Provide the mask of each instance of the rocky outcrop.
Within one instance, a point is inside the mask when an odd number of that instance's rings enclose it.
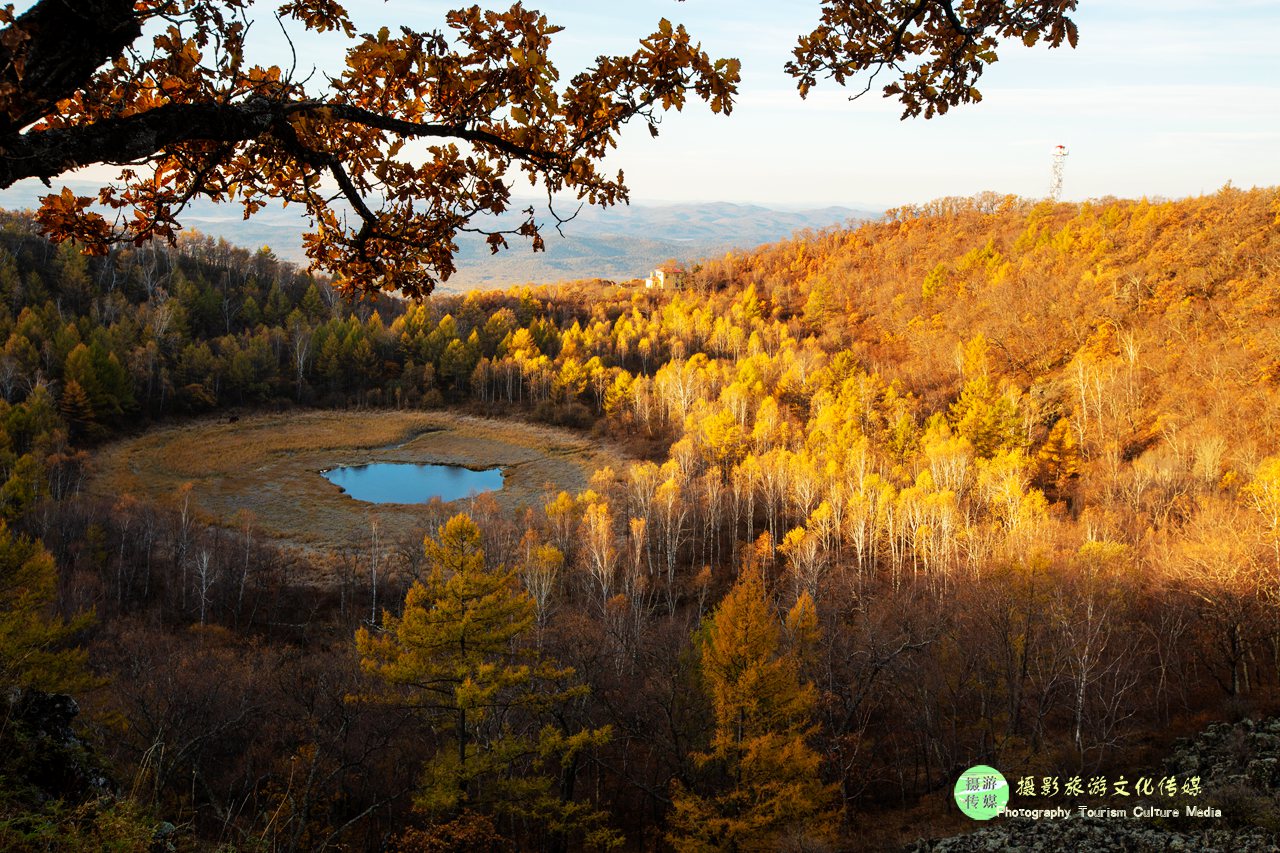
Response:
[[[1166,763],[1166,771],[1182,777],[1198,776],[1215,790],[1246,789],[1258,794],[1274,794],[1280,791],[1280,717],[1259,721],[1247,719],[1235,724],[1214,723],[1194,738],[1176,741],[1173,755]]]
[[[1068,807],[1071,816],[1055,819],[1007,818],[963,836],[919,841],[905,849],[911,853],[991,853],[995,851],[1119,851],[1123,853],[1182,851],[1201,853],[1280,853],[1280,718],[1213,724],[1195,737],[1178,741],[1160,773],[1185,781],[1198,776],[1204,793],[1196,798],[1107,802],[1100,805],[1121,809],[1124,817],[1085,817],[1071,803],[1045,802],[1037,805]],[[1134,816],[1133,810],[1145,806],[1179,809],[1179,818]],[[1221,817],[1187,817],[1187,804],[1220,810]]]
[[[3,771],[11,783],[21,785],[20,795],[37,803],[53,799],[78,802],[110,794],[113,786],[90,749],[73,731],[72,723],[79,713],[79,706],[71,696],[13,687],[0,698],[0,718],[4,719],[0,731],[0,753],[4,753]]]
[[[1260,829],[1212,829],[1185,831],[1165,829],[1141,818],[1123,818],[1107,819],[1070,817],[1057,820],[1012,819],[967,835],[937,840],[919,841],[907,848],[910,853],[995,853],[999,851],[1035,851],[1039,853],[1059,853],[1063,851],[1121,853],[1148,853],[1180,851],[1187,853],[1275,853],[1280,850],[1274,833]]]

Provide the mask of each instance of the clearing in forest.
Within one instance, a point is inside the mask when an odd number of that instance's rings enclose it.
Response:
[[[623,457],[589,437],[555,428],[441,412],[401,411],[313,411],[245,416],[234,422],[211,418],[159,429],[105,446],[95,456],[88,490],[105,498],[131,495],[146,501],[177,503],[184,483],[191,483],[191,504],[203,521],[233,525],[238,512],[249,511],[257,534],[310,551],[338,552],[369,545],[372,519],[377,519],[380,538],[391,544],[421,528],[427,516],[422,505],[370,504],[354,500],[321,475],[322,469],[375,462],[432,463],[480,469],[501,466],[506,480],[502,490],[491,494],[503,509],[541,505],[547,490],[576,492],[585,488],[592,473],[601,467],[626,465]],[[469,500],[455,502],[463,512]]]

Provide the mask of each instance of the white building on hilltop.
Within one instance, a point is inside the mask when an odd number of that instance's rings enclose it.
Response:
[[[647,289],[651,288],[663,290],[668,289],[680,289],[684,282],[685,272],[682,268],[674,264],[666,264],[653,270],[652,274],[644,280],[644,285]]]

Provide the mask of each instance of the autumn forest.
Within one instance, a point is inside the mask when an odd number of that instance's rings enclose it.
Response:
[[[1070,204],[988,195],[893,210],[882,220],[700,261],[678,291],[594,281],[406,301],[349,298],[274,258],[195,236],[86,258],[73,243],[50,244],[23,215],[5,215],[0,233],[0,513],[0,679],[37,697],[72,695],[79,709],[44,710],[48,731],[0,726],[0,846],[13,849],[218,850],[796,849],[884,848],[965,828],[948,796],[960,770],[980,762],[1027,774],[1089,774],[1156,767],[1173,738],[1206,722],[1275,707],[1280,687],[1280,192],[1228,189],[1198,199]],[[257,531],[253,517],[209,518],[190,489],[160,501],[87,490],[98,447],[156,424],[306,409],[446,411],[548,424],[617,443],[629,461],[597,471],[581,492],[554,491],[511,512],[484,498],[426,505],[414,536],[332,554],[284,549]]]

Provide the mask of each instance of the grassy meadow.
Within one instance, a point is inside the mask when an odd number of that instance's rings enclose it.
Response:
[[[246,416],[235,421],[210,418],[158,429],[107,445],[96,455],[88,489],[108,498],[129,495],[149,501],[182,502],[185,484],[190,484],[190,504],[200,520],[239,527],[249,513],[255,530],[285,546],[335,553],[370,542],[371,519],[378,519],[379,535],[387,542],[403,537],[421,525],[424,515],[421,505],[373,505],[352,499],[319,473],[338,466],[378,462],[449,464],[473,468],[503,467],[505,487],[492,495],[503,509],[540,505],[549,490],[581,491],[595,469],[622,464],[620,455],[601,443],[555,428],[441,412],[401,411],[316,411]],[[456,501],[461,512],[468,500]]]

